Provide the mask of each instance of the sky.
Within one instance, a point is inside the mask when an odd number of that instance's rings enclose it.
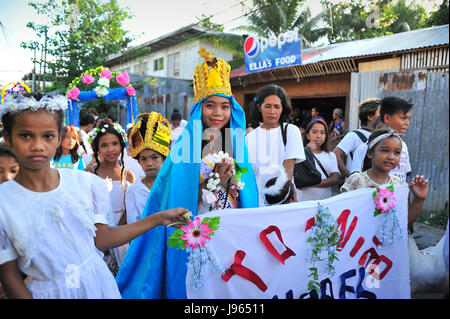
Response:
[[[229,31],[238,26],[246,24],[239,0],[118,0],[120,6],[129,8],[134,18],[125,22],[123,26],[133,34],[137,35],[143,33],[132,45],[136,45],[156,38],[198,21],[202,14],[213,15],[212,22],[224,25],[225,31]],[[35,10],[28,4],[29,0],[0,0],[0,21],[7,31],[0,31],[0,84],[4,85],[12,81],[20,81],[23,75],[31,71],[33,67],[32,61],[33,55],[32,51],[20,48],[20,43],[25,41],[38,40],[33,30],[26,27],[27,21],[33,21],[38,24],[44,24],[48,18],[36,14]],[[310,8],[313,15],[320,12],[320,2],[316,0],[305,0]],[[252,0],[244,0],[249,4]],[[429,3],[435,0],[425,0]]]

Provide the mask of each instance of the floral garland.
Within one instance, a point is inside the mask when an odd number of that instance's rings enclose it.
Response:
[[[318,268],[315,266],[316,262],[326,261],[326,270],[329,275],[333,276],[335,273],[335,268],[333,264],[335,260],[339,260],[337,256],[336,249],[339,243],[341,232],[338,228],[337,222],[329,211],[328,207],[324,208],[319,204],[318,208],[319,210],[315,217],[316,219],[315,224],[311,229],[311,235],[306,241],[312,245],[312,247],[309,251],[309,257],[305,260],[313,265],[308,269],[312,272],[307,276],[312,278],[308,283],[308,290],[312,290],[314,289],[320,292],[320,288],[318,274]],[[324,252],[328,253],[325,260],[322,256]]]
[[[396,211],[395,205],[396,201],[394,194],[394,187],[395,186],[391,185],[384,189],[380,188],[373,192],[373,197],[376,208],[374,212],[374,217],[379,215],[383,215],[384,217],[383,223],[377,231],[377,236],[381,243],[385,244],[386,243],[395,246],[398,240],[403,237],[401,232],[399,220],[397,216]]]
[[[110,87],[110,79],[115,78],[118,84],[122,86],[126,86],[126,91],[129,96],[133,96],[137,93],[130,83],[129,76],[127,72],[111,72],[109,69],[102,66],[98,66],[100,67],[90,69],[81,74],[80,76],[75,78],[69,85],[69,88],[67,92],[67,96],[71,99],[77,99],[80,93],[80,90],[77,86],[81,81],[86,84],[89,85],[95,82],[94,76],[99,75],[99,79],[97,81],[98,85],[94,88],[94,92],[101,98],[109,94],[108,88]]]
[[[206,190],[202,188],[202,200],[208,207],[215,206],[218,210],[218,199],[217,192],[220,188],[220,177],[218,173],[213,171],[207,180],[206,186]],[[234,192],[234,196],[236,199],[236,191],[244,189],[245,183],[241,181],[242,173],[247,173],[248,169],[240,167],[237,163],[233,157],[233,173],[235,177],[234,182],[229,188]],[[214,159],[214,163],[220,163],[224,160],[230,158],[229,154],[222,151],[213,154]]]
[[[96,128],[91,131],[88,135],[88,142],[90,143],[94,142],[93,141],[97,136],[99,132],[105,133],[107,128],[109,127],[109,124],[105,124],[100,128]],[[127,136],[120,124],[116,123],[114,123],[113,126],[114,130],[116,130],[122,137],[124,142],[128,141],[127,140]]]
[[[11,113],[13,114],[25,110],[29,110],[35,112],[42,108],[47,110],[52,113],[54,113],[60,110],[67,110],[67,98],[61,95],[51,96],[45,96],[40,100],[38,101],[32,97],[25,97],[20,95],[16,98],[9,97],[5,99],[5,102],[0,104],[0,118],[7,113]]]
[[[220,217],[213,217],[211,218],[205,217],[201,222],[198,216],[193,221],[189,220],[188,226],[184,225],[179,229],[175,230],[170,236],[168,242],[169,247],[180,249],[186,249],[190,254],[187,266],[192,267],[193,271],[192,277],[194,288],[198,288],[203,286],[204,267],[209,263],[212,265],[215,270],[221,273],[225,272],[225,267],[220,266],[208,250],[208,243],[215,232],[219,229]]]
[[[30,88],[25,84],[20,82],[10,82],[2,89],[1,98],[1,103],[3,103],[5,98],[9,95],[16,95],[25,93],[25,91],[29,93],[31,92]],[[7,88],[12,85],[11,89],[7,89]]]

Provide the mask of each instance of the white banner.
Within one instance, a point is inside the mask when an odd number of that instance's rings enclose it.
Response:
[[[342,232],[337,254],[339,260],[334,262],[335,274],[331,275],[325,270],[326,262],[315,262],[319,276],[317,281],[320,285],[320,292],[308,289],[308,285],[311,263],[307,262],[312,246],[307,240],[311,235],[311,227],[318,212],[318,202],[312,201],[264,208],[215,211],[200,216],[200,218],[220,216],[220,225],[206,245],[207,250],[214,261],[219,265],[228,269],[223,275],[208,261],[201,269],[203,286],[194,288],[192,263],[188,267],[186,281],[187,297],[196,299],[219,298],[258,298],[262,299],[307,298],[329,298],[340,299],[367,298],[410,298],[409,265],[407,238],[408,186],[395,186],[396,213],[400,222],[401,236],[394,245],[380,245],[376,233],[385,218],[383,214],[374,217],[373,189],[362,189],[342,194],[320,202],[321,207],[328,207],[333,217],[339,222]]]

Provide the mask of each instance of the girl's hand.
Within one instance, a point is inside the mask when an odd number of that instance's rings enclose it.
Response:
[[[420,199],[425,200],[427,196],[429,187],[429,184],[427,179],[425,179],[423,175],[419,176],[420,175],[416,175],[416,176],[411,182],[410,188],[416,198]]]
[[[158,213],[160,218],[160,222],[162,225],[176,227],[178,228],[187,223],[190,218],[192,217],[192,213],[187,209],[183,208],[173,208],[175,209],[171,209],[163,211]]]
[[[228,159],[224,159],[222,163],[218,163],[216,164],[217,170],[218,175],[219,173],[220,181],[220,185],[225,187],[230,179],[233,175],[233,160],[230,158],[226,158]]]

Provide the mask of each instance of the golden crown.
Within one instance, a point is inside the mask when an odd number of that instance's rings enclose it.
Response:
[[[212,57],[213,52],[208,51],[202,47],[198,52],[205,60],[195,68],[194,81],[194,101],[195,103],[210,95],[219,94],[232,95],[230,82],[229,78],[230,74],[230,66],[226,61],[221,58],[216,57]]]
[[[167,119],[157,112],[153,112],[149,113],[144,113],[139,115],[136,119],[130,134],[130,141],[132,149],[132,157],[136,159],[140,152],[146,149],[151,149],[158,152],[167,157],[170,150],[170,139],[171,133],[170,124]],[[145,130],[140,128],[145,125]]]

